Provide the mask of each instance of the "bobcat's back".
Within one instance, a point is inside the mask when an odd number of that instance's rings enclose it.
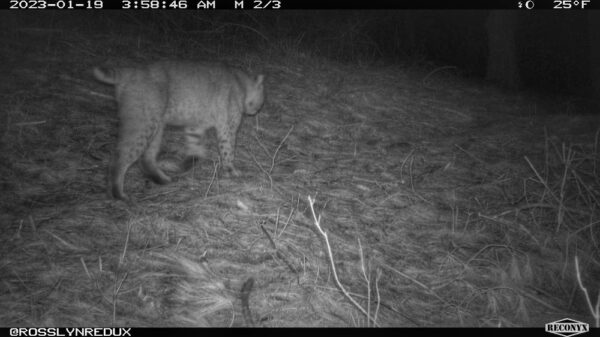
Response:
[[[252,79],[249,75],[239,69],[213,64],[200,64],[189,62],[166,62],[158,65],[165,71],[169,80],[168,90],[169,94],[166,119],[169,124],[181,125],[203,123],[219,123],[243,113],[253,115],[259,110],[264,101],[263,76],[259,75],[256,79]]]

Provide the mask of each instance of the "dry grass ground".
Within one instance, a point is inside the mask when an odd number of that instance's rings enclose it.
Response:
[[[527,95],[503,93],[494,88],[460,79],[449,69],[434,71],[412,67],[335,62],[297,49],[293,43],[264,40],[263,50],[227,41],[218,30],[170,36],[135,22],[111,28],[111,22],[96,30],[83,13],[77,23],[13,16],[1,31],[0,138],[0,324],[15,326],[402,326],[536,326],[565,317],[595,322],[576,277],[574,260],[578,257],[582,284],[587,287],[593,307],[600,287],[599,221],[600,175],[598,117],[571,112],[567,101],[554,100],[553,115],[544,114],[545,106]],[[239,133],[236,164],[244,176],[232,179],[221,178],[214,141],[209,158],[165,187],[150,184],[135,166],[127,174],[126,191],[138,201],[134,207],[107,197],[105,172],[116,138],[116,108],[111,88],[95,81],[89,69],[104,62],[147,62],[162,58],[220,59],[265,74],[268,101],[259,115],[245,119]],[[163,166],[181,157],[181,134],[170,129],[163,145]],[[328,261],[328,250],[315,222],[326,232],[334,262]],[[338,290],[331,264],[346,294]]]

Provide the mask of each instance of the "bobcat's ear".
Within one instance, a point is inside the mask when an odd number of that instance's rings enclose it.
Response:
[[[258,75],[256,79],[255,84],[257,86],[261,85],[264,79],[264,75],[260,74],[261,75]]]

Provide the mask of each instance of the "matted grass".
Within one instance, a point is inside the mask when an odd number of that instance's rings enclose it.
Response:
[[[140,22],[81,15],[76,21],[40,20],[20,14],[13,17],[11,29],[2,30],[1,92],[0,213],[1,232],[0,291],[0,324],[14,326],[456,326],[536,326],[565,317],[594,322],[576,278],[574,259],[578,256],[581,278],[593,302],[600,288],[599,231],[598,119],[590,115],[543,114],[535,100],[457,78],[450,70],[339,62],[309,53],[288,41],[265,41],[254,44],[221,35],[226,24],[190,34],[170,35]],[[94,81],[90,69],[100,63],[141,63],[163,58],[222,60],[266,74],[267,103],[258,116],[244,119],[239,135],[235,163],[244,176],[232,179],[221,178],[214,142],[209,147],[212,155],[189,172],[176,175],[175,183],[158,187],[146,181],[136,166],[126,176],[126,191],[138,202],[134,207],[106,196],[106,167],[116,139],[116,108],[110,88]],[[162,165],[168,168],[181,157],[181,133],[169,129],[163,145]],[[324,240],[315,226],[315,216],[328,237],[336,273],[346,295],[336,286]],[[307,197],[316,200],[312,209]],[[247,34],[257,34],[238,25]]]

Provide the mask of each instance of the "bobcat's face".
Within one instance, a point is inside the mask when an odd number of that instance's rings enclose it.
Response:
[[[264,102],[264,87],[263,82],[264,76],[260,75],[253,81],[248,85],[248,89],[245,101],[245,113],[249,115],[255,115],[261,108]]]

